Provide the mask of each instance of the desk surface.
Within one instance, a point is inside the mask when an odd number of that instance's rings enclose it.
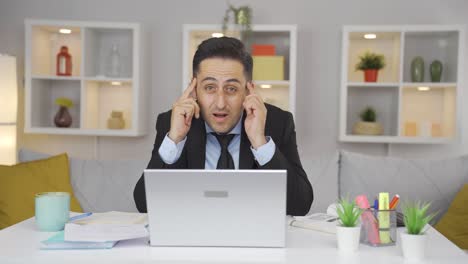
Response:
[[[405,263],[399,245],[388,247],[375,248],[361,244],[358,253],[340,253],[336,247],[336,236],[315,231],[289,227],[287,233],[287,248],[240,248],[188,247],[151,247],[147,245],[147,239],[142,239],[122,241],[112,249],[104,250],[40,250],[40,241],[44,240],[54,233],[40,232],[35,228],[34,217],[20,223],[0,231],[0,263],[136,263],[147,263],[151,262],[164,263],[282,263],[365,263],[373,264],[378,263]],[[427,257],[423,263],[468,263],[468,255],[432,228],[428,231],[429,235]]]

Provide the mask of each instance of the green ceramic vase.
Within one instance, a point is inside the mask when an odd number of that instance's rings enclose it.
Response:
[[[418,56],[414,58],[411,63],[411,76],[412,82],[423,82],[424,78],[424,61],[422,57]]]
[[[430,65],[430,70],[431,82],[440,82],[443,69],[442,63],[438,60],[434,60]]]

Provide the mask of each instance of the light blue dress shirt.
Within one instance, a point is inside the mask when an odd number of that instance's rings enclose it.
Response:
[[[161,158],[166,164],[173,164],[179,159],[183,150],[187,137],[177,144],[166,135],[158,151]],[[215,131],[205,122],[206,134],[207,132],[206,148],[205,169],[216,169],[218,160],[221,152],[221,148],[219,143],[215,136],[210,133]],[[276,150],[276,146],[272,138],[267,136],[267,143],[259,147],[255,150],[252,146],[250,148],[257,162],[262,166],[271,160]],[[242,124],[242,116],[236,125],[228,134],[235,134],[228,147],[228,150],[232,157],[236,169],[239,169],[239,161],[240,147]]]

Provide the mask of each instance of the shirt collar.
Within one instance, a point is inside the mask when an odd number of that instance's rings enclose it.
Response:
[[[226,134],[241,134],[242,124],[243,116],[243,112],[242,112],[239,120],[234,128]],[[206,134],[211,133],[215,131],[210,127],[206,121],[205,122]]]

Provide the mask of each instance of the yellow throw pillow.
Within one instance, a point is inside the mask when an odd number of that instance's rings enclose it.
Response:
[[[436,225],[435,228],[441,233],[455,244],[462,249],[468,249],[468,184],[465,184],[462,188],[457,194],[450,206],[446,214],[442,218]]]
[[[6,166],[0,165],[0,229],[4,228],[34,216],[35,214],[35,194],[42,192],[53,192],[60,191],[71,193],[70,208],[71,211],[82,212],[81,207],[74,195],[70,181],[68,156],[65,153],[45,159],[27,162],[11,166]]]

